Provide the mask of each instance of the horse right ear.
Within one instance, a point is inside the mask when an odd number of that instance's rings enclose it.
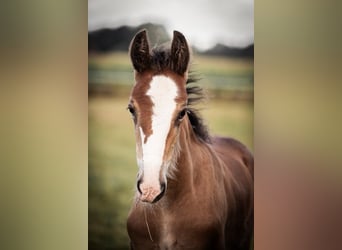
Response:
[[[150,55],[149,44],[146,30],[143,30],[138,33],[135,36],[132,41],[130,45],[130,55],[133,66],[136,71],[140,73],[149,68],[150,66],[151,57]]]
[[[173,38],[171,46],[171,68],[177,73],[181,75],[183,75],[188,69],[190,58],[190,50],[186,40],[183,34],[177,31],[174,31],[173,36]]]

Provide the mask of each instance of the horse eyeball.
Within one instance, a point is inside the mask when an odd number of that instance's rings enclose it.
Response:
[[[182,120],[186,113],[186,109],[183,109],[178,115],[178,120]]]

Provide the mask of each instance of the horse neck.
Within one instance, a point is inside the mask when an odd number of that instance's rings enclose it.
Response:
[[[185,119],[180,128],[179,141],[180,150],[176,169],[174,178],[168,181],[168,194],[171,199],[176,199],[176,196],[182,196],[185,192],[194,192],[194,182],[198,175],[198,167],[201,163],[201,158],[205,153],[206,145],[197,138],[188,119]]]

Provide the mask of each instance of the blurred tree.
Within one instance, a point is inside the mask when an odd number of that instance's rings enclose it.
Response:
[[[120,51],[127,51],[131,40],[138,31],[142,29],[148,29],[149,37],[151,44],[161,44],[165,42],[171,40],[164,26],[159,24],[146,23],[136,27],[124,26],[117,28],[112,29],[106,28],[94,31],[88,33],[88,52],[97,52]]]

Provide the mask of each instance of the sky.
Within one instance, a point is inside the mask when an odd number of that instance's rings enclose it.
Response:
[[[173,30],[177,30],[183,33],[186,37],[189,43],[200,49],[207,49],[219,43],[234,47],[246,47],[254,42],[254,0],[88,0],[88,30],[91,31],[102,28],[115,28],[124,25],[128,25],[133,26],[148,22],[163,24],[171,38]]]

